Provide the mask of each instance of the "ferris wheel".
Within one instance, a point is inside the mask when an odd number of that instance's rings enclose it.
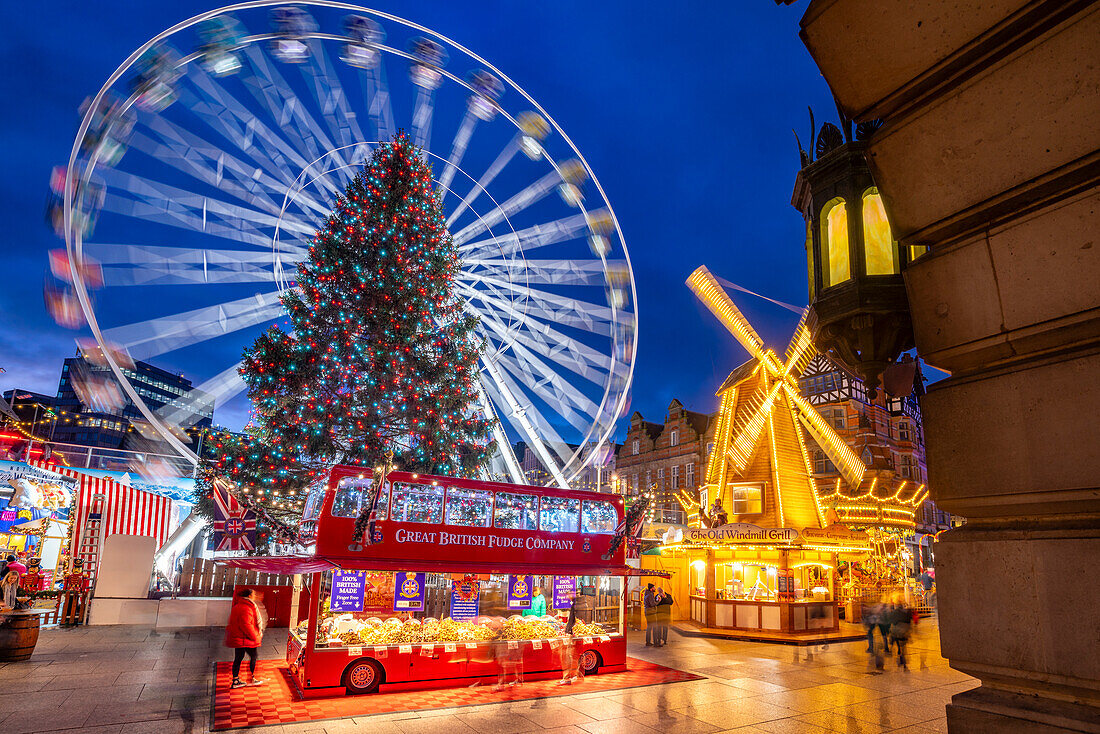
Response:
[[[155,431],[179,453],[197,462],[179,427],[203,405],[241,402],[246,386],[237,372],[241,351],[262,329],[284,317],[280,294],[295,287],[296,267],[345,186],[379,145],[403,128],[424,151],[443,199],[446,222],[464,262],[457,288],[486,345],[480,364],[479,408],[497,420],[493,474],[526,482],[511,442],[524,440],[556,483],[564,486],[588,465],[605,459],[615,423],[627,408],[636,348],[636,291],[624,238],[611,206],[586,159],[552,117],[523,89],[483,58],[437,32],[393,15],[339,2],[258,0],[213,10],[172,26],[135,50],[87,103],[67,167],[55,172],[52,216],[68,250],[67,287],[56,310],[84,316],[103,361]],[[163,359],[205,380],[194,390],[153,411],[131,378],[130,359]]]

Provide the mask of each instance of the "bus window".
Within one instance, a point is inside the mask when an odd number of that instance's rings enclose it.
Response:
[[[358,517],[365,503],[369,503],[374,487],[374,480],[370,478],[360,478],[346,477],[339,482],[335,495],[332,511],[332,515],[337,517],[352,518]],[[382,489],[377,504],[377,517],[384,518],[388,506],[389,494],[388,482]]]
[[[489,527],[493,508],[493,494],[492,490],[468,489],[457,487],[448,487],[446,491],[447,524],[475,527]]]
[[[402,522],[432,523],[437,524],[442,523],[443,517],[444,488],[439,486],[404,483],[393,483],[391,509],[391,520]]]
[[[531,530],[537,530],[538,516],[538,497],[534,495],[502,492],[497,492],[496,497],[494,527],[504,529]]]
[[[582,505],[581,528],[581,533],[606,534],[614,534],[617,524],[617,514],[614,507],[610,502],[585,500]]]
[[[577,533],[578,527],[580,500],[559,497],[543,496],[541,501],[540,520],[540,529],[545,532],[568,532]]]
[[[310,489],[308,493],[303,512],[303,521],[307,521],[316,520],[320,514],[327,486],[328,477],[326,476],[315,483]]]

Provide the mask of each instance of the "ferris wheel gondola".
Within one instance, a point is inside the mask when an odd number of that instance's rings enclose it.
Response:
[[[346,185],[378,145],[404,126],[432,164],[448,225],[464,263],[457,286],[486,346],[481,362],[479,407],[499,420],[494,473],[518,482],[526,481],[512,442],[525,441],[556,483],[563,485],[604,454],[617,420],[626,408],[636,348],[636,298],[629,258],[614,211],[588,162],[558,124],[532,97],[493,65],[447,37],[394,15],[327,0],[292,3],[263,0],[212,10],[171,27],[136,50],[110,77],[86,108],[55,205],[73,269],[72,288],[107,364],[132,402],[174,450],[197,461],[177,430],[193,406],[182,395],[158,411],[151,410],[113,355],[122,352],[136,359],[166,358],[206,377],[191,400],[226,404],[246,389],[235,368],[241,350],[260,329],[283,317],[281,294],[292,287],[311,238]],[[84,280],[81,262],[98,262],[103,284]]]

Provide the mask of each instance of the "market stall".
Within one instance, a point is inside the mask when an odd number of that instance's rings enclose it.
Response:
[[[866,535],[840,526],[821,528],[765,528],[747,523],[735,523],[712,528],[685,529],[681,539],[661,546],[661,562],[666,568],[678,561],[689,584],[690,619],[701,627],[790,637],[838,631],[839,627],[837,560],[863,557],[870,550]]]
[[[307,540],[314,540],[314,554],[306,558],[230,559],[229,565],[279,572],[308,574],[310,606],[306,620],[288,634],[287,661],[296,684],[304,696],[373,692],[383,686],[493,678],[507,664],[528,678],[562,675],[563,659],[573,660],[583,674],[622,670],[626,662],[625,578],[645,573],[624,565],[622,498],[603,494],[391,472],[377,488],[370,473],[351,467],[338,467],[308,495],[302,525]],[[375,520],[367,531],[371,544],[353,542],[356,520],[373,503]],[[571,609],[575,622],[567,634]]]

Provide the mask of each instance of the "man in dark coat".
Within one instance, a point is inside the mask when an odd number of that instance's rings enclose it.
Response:
[[[646,646],[654,646],[654,639],[658,635],[657,607],[657,600],[655,594],[656,586],[652,583],[648,583],[643,598],[643,604],[646,623]]]
[[[654,645],[661,646],[667,645],[668,631],[671,620],[671,613],[673,601],[672,594],[662,588],[658,588],[657,593],[657,604],[656,608],[657,612],[656,616],[658,624],[658,639]]]

